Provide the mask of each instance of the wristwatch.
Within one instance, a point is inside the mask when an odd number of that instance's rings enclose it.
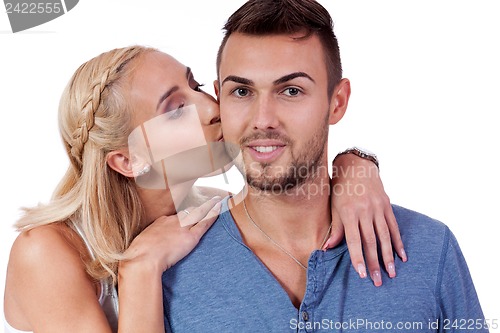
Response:
[[[379,168],[379,161],[376,155],[373,153],[365,149],[362,149],[358,147],[353,147],[345,150],[339,153],[336,157],[346,154],[353,154],[361,158],[366,159],[372,162]]]

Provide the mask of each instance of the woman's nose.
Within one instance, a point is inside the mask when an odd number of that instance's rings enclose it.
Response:
[[[220,113],[219,106],[215,99],[208,94],[204,94],[199,103],[197,103],[197,107],[199,115],[202,125],[207,126],[216,124],[220,122]]]

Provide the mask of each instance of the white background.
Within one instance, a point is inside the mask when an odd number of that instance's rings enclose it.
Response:
[[[358,144],[379,154],[383,182],[392,202],[421,212],[445,222],[458,238],[472,274],[486,318],[500,320],[498,269],[500,249],[498,238],[500,219],[498,215],[500,179],[498,172],[499,114],[500,64],[498,6],[494,0],[464,1],[330,1],[322,0],[333,16],[342,56],[345,76],[351,79],[353,92],[348,112],[343,120],[330,131],[330,158],[345,148]],[[74,9],[56,20],[20,33],[12,34],[3,7],[0,14],[0,110],[1,114],[0,147],[0,174],[2,178],[0,208],[0,296],[2,296],[9,249],[16,235],[11,226],[19,216],[19,208],[47,201],[68,164],[57,131],[57,108],[61,92],[73,72],[81,63],[106,50],[138,43],[156,47],[171,54],[192,68],[198,80],[205,83],[210,93],[215,73],[215,55],[222,36],[221,28],[227,17],[245,1],[240,0],[210,1],[195,0],[167,1],[82,0]]]

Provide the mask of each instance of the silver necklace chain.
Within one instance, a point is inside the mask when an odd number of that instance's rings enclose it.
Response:
[[[301,267],[306,271],[307,271],[307,266],[303,265],[299,260],[288,251],[275,241],[253,220],[248,211],[245,200],[243,200],[243,204],[244,210],[248,219],[266,238],[283,252],[287,255]],[[327,238],[330,233],[332,227],[332,223],[330,223],[330,225],[325,235],[321,244],[322,247],[325,242],[326,242]]]

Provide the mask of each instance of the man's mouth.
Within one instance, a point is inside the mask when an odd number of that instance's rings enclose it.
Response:
[[[278,146],[253,146],[255,147],[250,147],[260,153],[269,153],[274,151],[278,149],[280,147]]]
[[[279,158],[284,152],[287,145],[285,143],[278,140],[265,140],[259,139],[248,143],[246,146],[253,160],[262,163],[271,163]]]

